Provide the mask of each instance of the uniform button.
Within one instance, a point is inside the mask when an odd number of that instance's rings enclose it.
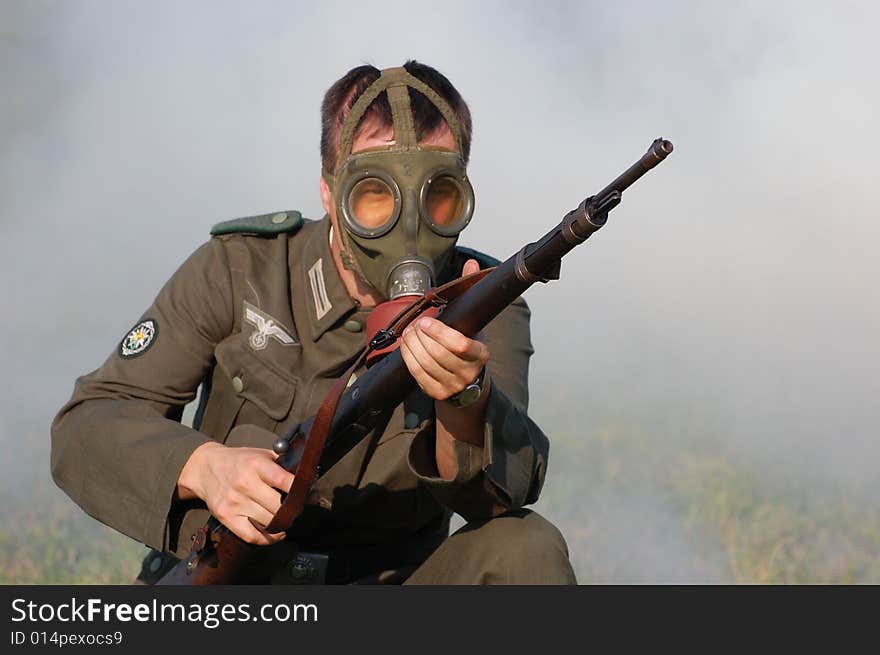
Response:
[[[404,418],[404,427],[407,429],[413,429],[419,426],[421,420],[418,414],[414,412],[407,412]]]
[[[363,328],[363,324],[359,321],[355,319],[350,319],[344,323],[344,328],[350,332],[355,333],[360,332]]]
[[[278,224],[282,223],[287,220],[288,216],[287,212],[280,212],[273,215],[272,219],[271,219],[274,224]]]
[[[244,386],[243,382],[241,378],[237,376],[232,378],[232,384],[233,390],[237,393],[241,393]]]

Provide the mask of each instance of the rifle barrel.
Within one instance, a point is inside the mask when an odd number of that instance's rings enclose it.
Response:
[[[661,137],[655,140],[643,156],[601,191],[594,196],[596,202],[600,203],[608,195],[615,192],[621,193],[654,167],[664,160],[673,150],[673,144]]]

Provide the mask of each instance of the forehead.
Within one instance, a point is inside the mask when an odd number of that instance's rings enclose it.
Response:
[[[383,125],[377,121],[368,119],[360,126],[352,144],[352,153],[374,148],[386,147],[395,144],[394,133],[392,126]],[[441,127],[419,141],[419,144],[454,152],[458,150],[454,136],[448,126],[444,122]]]

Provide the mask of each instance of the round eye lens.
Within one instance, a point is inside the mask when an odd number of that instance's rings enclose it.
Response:
[[[458,183],[451,176],[440,176],[430,181],[424,196],[425,210],[430,220],[438,226],[448,226],[460,220],[464,212],[465,205],[464,195]]]
[[[364,228],[377,228],[383,225],[391,219],[394,212],[395,204],[394,194],[388,183],[378,178],[370,177],[357,182],[350,192],[348,202],[351,218]]]

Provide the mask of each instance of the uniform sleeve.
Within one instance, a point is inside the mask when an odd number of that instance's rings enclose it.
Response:
[[[215,345],[231,332],[233,321],[230,276],[222,244],[214,239],[197,250],[166,283],[151,306],[99,369],[77,380],[71,400],[59,412],[52,425],[51,471],[55,482],[89,514],[125,534],[155,548],[166,549],[178,538],[168,520],[179,473],[192,452],[209,438],[179,423],[184,405],[195,398],[197,388],[210,369]]]
[[[520,508],[537,500],[544,480],[550,442],[541,430],[527,415],[529,358],[533,353],[529,330],[530,313],[525,301],[519,298],[484,329],[485,341],[490,353],[488,371],[492,381],[486,407],[483,447],[456,441],[454,446],[458,467],[456,478],[448,481],[438,476],[435,455],[435,434],[433,422],[416,435],[409,453],[409,464],[412,471],[440,502],[470,521],[487,519],[512,509]]]

